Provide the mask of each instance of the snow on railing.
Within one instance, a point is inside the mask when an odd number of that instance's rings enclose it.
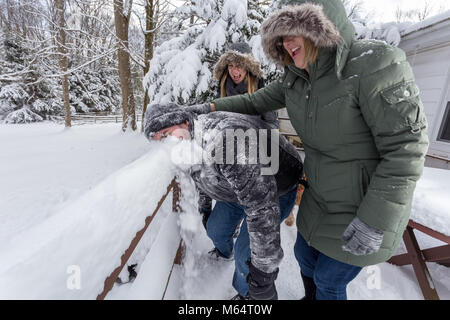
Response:
[[[124,120],[123,119],[122,115],[92,115],[76,114],[71,116],[71,120],[73,121],[94,122],[92,123],[103,122],[111,122],[120,123]],[[142,119],[142,115],[138,114],[136,116],[136,121],[141,121]]]
[[[107,115],[99,114],[100,115],[94,114],[73,114],[75,115],[71,115],[71,121],[84,123],[121,123],[123,120],[123,116],[120,114]],[[52,116],[52,119],[57,121],[64,122],[64,117],[60,116]],[[142,121],[142,115],[140,114],[136,114],[136,122],[138,122]]]
[[[152,214],[145,219],[145,226],[137,232],[135,237],[132,240],[129,246],[121,257],[121,265],[114,269],[114,271],[105,279],[103,291],[97,296],[97,300],[104,300],[109,291],[111,290],[125,265],[136,248],[153,219],[156,215],[167,197],[172,190],[173,194],[172,207],[173,212],[179,213],[181,209],[179,205],[180,197],[180,187],[175,177],[168,187],[166,192],[159,201],[156,208]],[[183,246],[181,240],[179,246],[174,258],[172,266],[176,264],[181,264],[183,256]],[[172,271],[171,269],[168,278],[166,282],[164,292],[161,297],[163,299],[169,283]]]
[[[153,218],[147,218],[157,207],[168,192],[173,190],[174,186],[171,182],[176,174],[176,168],[167,161],[171,150],[164,145],[152,144],[152,150],[107,177],[79,196],[66,203],[53,215],[23,232],[12,235],[1,244],[0,257],[0,299],[95,299],[105,291],[105,280],[117,266],[122,265],[121,257],[130,245],[138,230]],[[145,240],[158,241],[158,246],[151,244],[148,260],[159,269],[146,268],[137,275],[138,280],[148,272],[157,273],[156,279],[149,279],[157,283],[151,285],[153,299],[161,299],[166,285],[164,281],[170,274],[170,268],[181,239],[178,222],[179,215],[172,213],[172,208],[167,208],[167,200],[145,234]],[[141,240],[138,248],[146,250],[148,244]],[[151,231],[156,230],[156,238],[148,237]],[[152,258],[159,253],[158,259]],[[139,284],[134,281],[132,287]],[[157,248],[164,247],[162,252]],[[171,186],[168,191],[165,186]],[[162,232],[160,226],[164,228]]]

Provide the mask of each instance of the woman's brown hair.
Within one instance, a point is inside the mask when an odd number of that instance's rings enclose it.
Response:
[[[258,90],[258,81],[256,77],[248,72],[247,72],[246,76],[244,80],[245,81],[247,81],[248,88],[247,91],[249,93],[253,93]],[[228,76],[228,71],[225,71],[221,79],[220,84],[220,97],[226,97],[226,80]]]
[[[315,45],[313,41],[312,42],[309,38],[303,37],[304,41],[305,59],[306,65],[314,63],[317,58],[319,50],[319,48]],[[284,63],[285,65],[289,65],[294,62],[293,61],[291,57],[287,51],[283,48],[284,52],[285,52],[284,59]]]

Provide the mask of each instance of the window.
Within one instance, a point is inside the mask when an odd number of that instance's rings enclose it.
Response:
[[[438,138],[439,141],[443,141],[450,142],[450,102],[448,102],[441,127],[439,131]]]

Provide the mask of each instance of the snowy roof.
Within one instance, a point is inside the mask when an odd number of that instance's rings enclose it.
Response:
[[[430,27],[445,21],[450,21],[450,10],[448,10],[440,14],[433,16],[422,21],[417,23],[407,25],[400,29],[400,34],[401,32],[402,37],[414,32],[422,30]]]

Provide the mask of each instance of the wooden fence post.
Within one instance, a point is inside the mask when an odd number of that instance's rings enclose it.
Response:
[[[439,300],[439,297],[428,269],[422,255],[422,253],[415,237],[413,229],[408,225],[403,237],[403,239],[406,247],[409,254],[410,260],[419,283],[422,292],[426,300]]]
[[[184,257],[184,253],[185,253],[183,240],[181,238],[179,246],[172,265],[163,295],[162,294],[161,300],[164,300],[168,286],[170,281],[174,266],[177,265],[181,265],[182,262]],[[181,199],[181,189],[178,182],[177,182],[175,177],[173,191],[173,199],[172,208],[174,213],[180,213],[181,211],[180,201]]]
[[[181,212],[180,202],[181,198],[181,190],[178,182],[174,182],[173,195],[173,211],[177,213]],[[181,240],[174,260],[174,264],[180,265],[182,262],[184,254],[184,244],[182,240]]]

